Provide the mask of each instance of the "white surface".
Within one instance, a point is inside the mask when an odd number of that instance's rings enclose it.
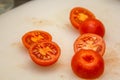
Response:
[[[120,80],[120,51],[120,39],[119,35],[120,29],[120,0],[34,0],[10,11],[2,15],[0,15],[0,80],[82,80],[82,79],[78,77],[72,72],[70,64],[71,63],[71,59],[74,53],[73,52],[73,43],[79,34],[79,32],[75,29],[74,29],[69,21],[69,13],[72,8],[76,6],[79,6],[84,7],[88,9],[94,13],[98,19],[100,19],[104,24],[106,29],[106,33],[104,38],[106,42],[106,47],[107,45],[105,56],[104,54],[105,64],[105,69],[104,73],[100,78],[99,76],[99,80]],[[21,41],[21,38],[24,33],[31,30],[35,30],[36,29],[43,30],[49,32],[53,37],[53,41],[59,44],[60,47],[62,52],[60,57],[57,63],[56,64],[49,67],[41,67],[33,63],[30,58],[27,51],[24,47]]]

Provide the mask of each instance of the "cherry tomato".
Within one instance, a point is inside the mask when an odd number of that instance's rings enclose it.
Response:
[[[81,34],[88,33],[92,33],[100,35],[102,38],[104,36],[105,32],[105,28],[103,24],[100,20],[96,19],[88,19],[84,21],[81,25],[81,27],[79,27],[79,30]]]
[[[48,66],[54,64],[58,59],[61,53],[60,47],[54,42],[50,41],[44,41],[40,43],[34,43],[29,49],[30,56],[33,61],[34,62],[39,65],[44,66]]]
[[[104,70],[104,61],[102,56],[96,52],[92,50],[84,50],[82,49],[75,54],[74,55],[71,61],[71,66],[74,73],[78,76],[82,78],[91,79],[97,78],[103,74]]]
[[[25,33],[23,37],[22,36],[22,41],[25,47],[29,49],[31,45],[37,42],[46,41],[51,41],[52,40],[52,36],[47,32],[38,30],[33,30],[35,31],[32,31]]]
[[[80,26],[82,22],[86,20],[87,19],[91,18],[95,18],[94,14],[88,10],[84,8],[80,7],[76,7],[72,9],[70,13],[70,19],[71,23],[75,28],[79,29]]]
[[[74,51],[77,52],[82,49],[89,49],[93,50],[102,55],[104,55],[105,49],[106,45],[105,47],[105,42],[101,36],[95,34],[89,33],[85,33],[87,34],[84,34],[80,36],[75,40],[74,45]]]

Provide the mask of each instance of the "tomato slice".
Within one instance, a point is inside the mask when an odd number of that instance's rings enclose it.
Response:
[[[25,33],[23,37],[22,36],[22,41],[25,47],[29,49],[31,45],[37,42],[46,41],[51,41],[52,40],[52,36],[47,32],[38,30],[33,30],[35,31],[32,31]]]
[[[34,62],[39,65],[44,66],[48,66],[54,64],[58,59],[61,53],[60,47],[54,42],[48,41],[44,41],[40,43],[35,43],[31,46],[29,50],[30,56],[33,61]]]
[[[105,49],[105,42],[101,36],[95,34],[89,33],[85,33],[87,34],[84,34],[80,36],[75,40],[74,45],[74,51],[77,52],[82,49],[90,49],[96,51],[102,55],[104,55]]]
[[[76,7],[72,9],[70,13],[70,19],[71,23],[75,28],[79,29],[80,26],[82,22],[86,20],[87,19],[91,18],[95,18],[94,14],[88,10],[84,8],[80,7]]]

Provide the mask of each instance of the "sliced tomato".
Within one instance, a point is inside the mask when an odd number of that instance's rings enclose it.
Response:
[[[79,30],[81,34],[88,33],[93,33],[101,36],[102,38],[104,36],[105,32],[105,28],[103,24],[100,20],[96,19],[88,19],[84,21],[81,25],[81,27],[79,27]]]
[[[47,32],[38,30],[33,30],[35,31],[32,31],[25,33],[23,37],[22,36],[22,41],[25,47],[29,49],[31,45],[37,42],[46,41],[51,41],[52,40],[52,36]]]
[[[82,22],[86,20],[87,19],[91,18],[95,18],[94,14],[90,11],[87,9],[80,7],[76,7],[72,9],[70,13],[70,19],[71,23],[75,28],[79,29],[80,26]]]
[[[54,42],[48,41],[44,41],[40,43],[35,43],[30,47],[29,51],[31,59],[37,64],[43,66],[48,66],[54,64],[58,59],[61,53],[60,47]]]
[[[76,39],[74,43],[74,51],[77,52],[82,49],[90,49],[95,51],[102,55],[104,55],[106,44],[105,46],[105,42],[101,36],[95,34],[89,33],[85,33],[87,34],[83,34]]]

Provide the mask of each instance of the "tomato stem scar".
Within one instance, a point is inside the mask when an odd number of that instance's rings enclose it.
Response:
[[[90,55],[88,56],[84,56],[83,58],[86,62],[90,63],[93,62],[94,58]]]

